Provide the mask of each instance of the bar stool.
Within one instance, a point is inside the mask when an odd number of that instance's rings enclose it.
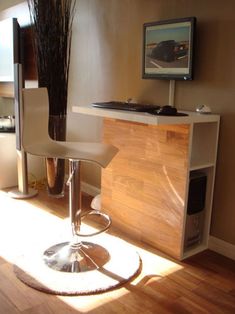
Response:
[[[48,132],[49,105],[47,89],[45,88],[22,89],[22,102],[23,106],[22,115],[22,144],[25,151],[30,154],[42,157],[69,159],[69,177],[68,181],[69,189],[69,209],[72,232],[72,237],[71,241],[57,244],[49,248],[44,252],[43,257],[46,264],[54,270],[66,272],[83,272],[97,269],[103,266],[109,259],[109,255],[108,250],[93,242],[87,241],[81,241],[81,238],[94,236],[107,230],[111,224],[111,220],[109,216],[98,210],[92,210],[84,215],[87,217],[91,216],[104,219],[104,227],[89,234],[85,234],[80,231],[82,219],[84,218],[81,211],[81,162],[93,162],[104,168],[109,164],[119,150],[114,146],[102,143],[55,141],[50,138]]]

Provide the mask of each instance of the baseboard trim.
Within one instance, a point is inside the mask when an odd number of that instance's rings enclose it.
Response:
[[[212,236],[210,236],[209,241],[209,249],[234,260],[235,260],[235,245],[231,244],[227,242]]]
[[[95,186],[92,185],[87,183],[87,182],[82,181],[81,184],[81,188],[82,192],[84,192],[92,196],[95,196],[101,193],[101,190]],[[69,176],[68,175],[67,173],[65,176],[65,182],[67,182]]]
[[[83,181],[82,181],[81,185],[82,191],[92,196],[96,196],[96,195],[100,194],[100,189]]]

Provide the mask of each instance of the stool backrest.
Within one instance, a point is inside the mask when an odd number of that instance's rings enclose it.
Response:
[[[56,141],[51,139],[48,132],[49,105],[47,89],[45,88],[35,88],[33,89],[22,89],[22,102],[23,106],[22,119],[22,133],[21,131],[22,145],[25,151],[26,152],[35,155],[54,158],[54,157],[59,158],[94,162],[103,167],[106,167],[119,150],[111,144],[91,142],[74,142]]]
[[[48,93],[46,88],[28,88],[22,90],[23,109],[22,118],[23,122],[22,133],[22,144],[25,149],[29,144],[34,144],[38,142],[51,141],[48,132],[49,107]]]

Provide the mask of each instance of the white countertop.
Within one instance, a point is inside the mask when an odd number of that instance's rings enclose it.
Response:
[[[196,112],[186,111],[178,111],[189,114],[187,116],[158,116],[143,112],[137,112],[121,110],[110,109],[96,108],[91,105],[85,106],[73,106],[71,110],[75,113],[83,114],[101,117],[106,118],[110,118],[124,120],[128,121],[141,123],[154,125],[165,124],[185,124],[209,122],[219,122],[220,116],[216,114],[201,114]]]

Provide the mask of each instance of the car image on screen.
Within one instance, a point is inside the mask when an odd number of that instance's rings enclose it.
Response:
[[[167,41],[162,41],[158,43],[156,47],[152,50],[151,54],[151,58],[167,62],[171,62],[180,58],[187,56],[188,52],[188,47],[183,43],[176,42],[175,40],[165,40]]]

